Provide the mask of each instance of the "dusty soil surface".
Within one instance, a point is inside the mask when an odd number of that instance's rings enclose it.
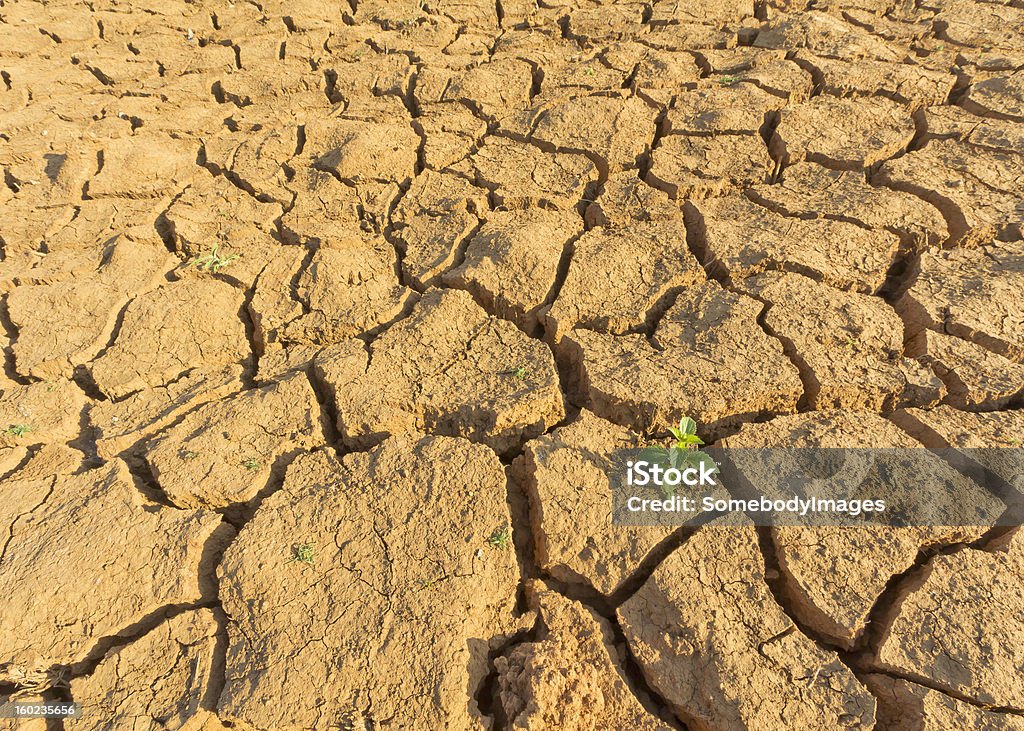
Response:
[[[1024,447],[1024,4],[1019,0],[823,0],[806,7],[786,1],[284,0],[92,2],[0,0],[0,699],[74,700],[85,706],[82,720],[0,720],[0,728],[221,731],[232,729],[826,730],[1024,729],[1024,536],[996,527],[756,528],[747,518],[628,528],[611,524],[609,454],[659,440],[681,415],[696,418],[703,439],[733,446]],[[948,467],[957,495],[997,515],[1004,500]],[[1005,490],[1024,490],[1010,460],[988,465]]]

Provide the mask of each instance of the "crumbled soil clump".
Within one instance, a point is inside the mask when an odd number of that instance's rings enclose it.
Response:
[[[632,694],[622,676],[621,660],[613,646],[610,629],[602,618],[583,606],[556,593],[532,584],[532,601],[536,608],[541,629],[536,640],[515,646],[509,654],[497,659],[501,703],[513,729],[567,729],[583,731],[611,728],[627,728],[639,731],[661,731],[670,728],[648,712]]]

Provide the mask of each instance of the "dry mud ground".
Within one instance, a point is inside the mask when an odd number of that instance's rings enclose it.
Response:
[[[4,367],[0,379],[0,691],[4,697],[75,700],[86,708],[81,720],[2,722],[32,729],[1024,729],[1024,535],[1004,528],[759,530],[752,527],[613,528],[600,456],[691,415],[706,439],[741,445],[1021,446],[1024,416],[1024,2],[823,0],[807,8],[745,0],[538,4],[527,0],[0,1],[0,293]]]

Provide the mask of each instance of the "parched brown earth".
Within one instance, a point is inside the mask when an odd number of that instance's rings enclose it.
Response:
[[[1024,544],[1019,530],[992,525],[1024,487],[1012,450],[1024,446],[1024,11],[1020,0],[753,2],[458,0],[0,2],[0,699],[74,700],[85,706],[82,720],[0,720],[0,728],[222,731],[353,729],[708,730],[873,728],[891,731],[1024,728]],[[702,438],[727,446],[1001,448],[986,461],[994,491],[929,453],[888,466],[909,483],[927,466],[951,487],[933,527],[756,527],[744,516],[633,528],[613,524],[609,467],[615,452],[659,441],[682,415],[697,419]],[[977,510],[973,526],[941,524],[965,504]]]

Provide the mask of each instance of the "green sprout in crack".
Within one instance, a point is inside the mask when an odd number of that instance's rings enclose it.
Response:
[[[287,563],[299,562],[311,566],[313,565],[314,553],[314,544],[310,543],[301,543],[292,546],[292,555]]]
[[[506,524],[494,530],[486,540],[487,545],[493,548],[502,550],[507,549],[510,543],[510,527]]]
[[[525,366],[521,365],[518,365],[510,369],[500,373],[503,375],[511,375],[521,381],[526,381],[527,370]]]
[[[675,447],[681,449],[694,449],[705,444],[696,434],[697,426],[696,422],[691,418],[685,416],[681,418],[677,427],[669,427],[669,431],[676,440]]]
[[[690,468],[700,469],[701,466],[713,465],[711,472],[717,471],[717,465],[711,456],[698,449],[705,444],[697,434],[697,423],[691,418],[683,416],[677,426],[667,428],[674,440],[670,446],[653,445],[646,447],[639,452],[637,460],[660,465],[665,468],[674,468],[680,471]],[[665,497],[673,497],[676,487],[665,482],[661,485]]]
[[[191,263],[201,270],[210,273],[216,274],[241,256],[236,253],[226,256],[221,256],[219,252],[219,244],[214,244],[209,254],[200,257],[196,257]]]
[[[743,80],[743,77],[737,76],[724,76],[715,80],[721,85],[731,85]]]
[[[31,427],[26,424],[11,424],[3,433],[9,436],[20,437],[27,435],[31,431]]]
[[[848,333],[845,337],[840,339],[840,344],[844,347],[849,348],[852,350],[857,350],[860,344],[859,338],[857,335]]]
[[[242,466],[248,471],[252,471],[252,472],[260,470],[262,466],[261,461],[255,458],[250,458],[242,461]]]

